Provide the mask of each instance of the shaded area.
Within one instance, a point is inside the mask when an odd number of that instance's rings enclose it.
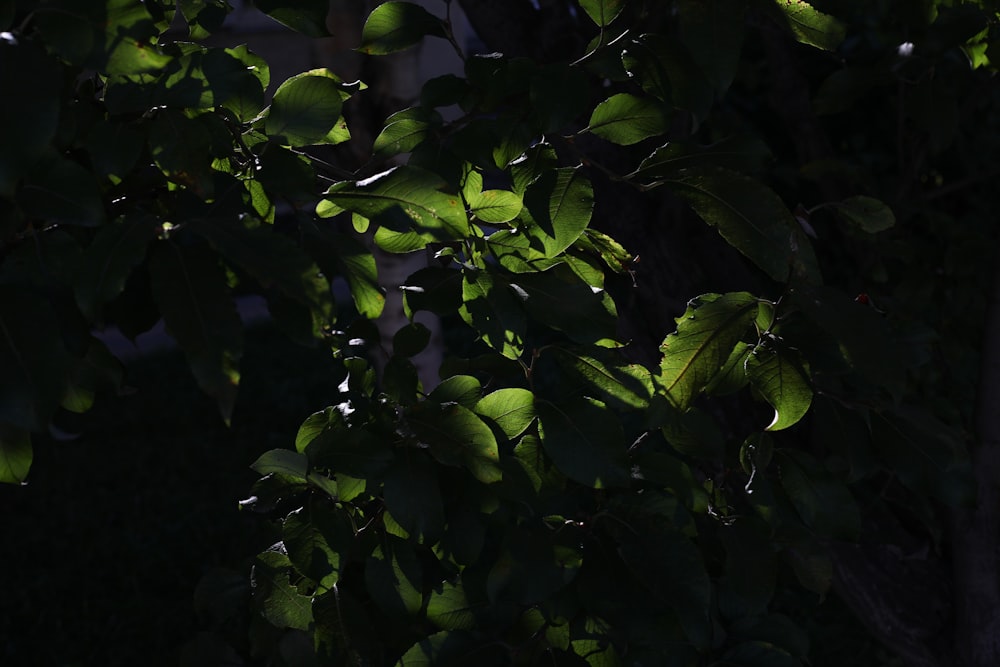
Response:
[[[329,353],[294,346],[267,326],[248,331],[242,382],[231,429],[225,428],[212,401],[198,390],[180,351],[163,352],[130,364],[126,382],[137,390],[129,395],[100,397],[94,410],[77,418],[76,428],[86,434],[73,441],[37,441],[36,464],[25,487],[0,487],[0,519],[6,536],[0,557],[0,663],[12,665],[94,665],[176,664],[175,650],[202,629],[193,607],[193,592],[200,578],[213,567],[231,568],[248,578],[250,556],[275,541],[262,517],[238,511],[237,501],[245,497],[256,476],[248,467],[259,454],[271,448],[289,446],[303,417],[326,405],[336,386],[330,381]]]

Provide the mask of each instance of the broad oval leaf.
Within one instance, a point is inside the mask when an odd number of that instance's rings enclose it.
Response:
[[[642,409],[648,407],[653,388],[650,371],[638,364],[629,364],[614,351],[563,346],[554,346],[548,353],[554,354],[557,362],[568,375],[577,381],[588,391],[596,390],[605,398],[625,408]]]
[[[505,190],[498,190],[494,189],[481,192],[467,198],[470,211],[481,221],[485,223],[495,224],[506,223],[516,218],[523,208],[522,200],[516,193]]]
[[[707,294],[692,300],[684,314],[676,320],[678,325],[677,331],[666,338],[659,348],[663,355],[660,374],[656,379],[669,401],[680,410],[686,410],[694,399],[725,364],[737,343],[751,330],[758,311],[758,299],[747,292],[722,294]]]
[[[609,25],[621,12],[625,4],[625,0],[579,0],[580,6],[597,25],[603,27]]]
[[[126,281],[134,268],[142,262],[146,254],[146,248],[155,237],[160,225],[156,218],[149,216],[132,220],[128,219],[103,226],[83,254],[76,275],[74,290],[77,303],[83,313],[92,321],[99,319],[102,306],[123,291]]]
[[[362,31],[362,43],[358,50],[371,55],[383,55],[406,49],[418,43],[426,36],[445,37],[442,21],[420,6],[411,2],[391,1],[382,4],[375,8],[366,21]]]
[[[444,582],[430,593],[427,606],[427,619],[443,630],[470,630],[475,627],[476,621],[472,608],[466,597],[463,585],[460,580],[458,584]]]
[[[797,41],[823,50],[834,51],[843,41],[846,34],[846,25],[838,19],[815,9],[810,3],[803,0],[774,0],[774,5],[785,17],[789,26]]]
[[[261,455],[250,467],[256,472],[262,475],[277,473],[299,479],[305,480],[308,469],[308,460],[304,454],[284,449],[273,449]]]
[[[441,122],[441,117],[437,112],[428,110],[422,107],[414,107],[394,113],[385,120],[385,126],[375,140],[373,148],[376,157],[386,157],[410,152],[420,144],[428,136],[430,129]]]
[[[856,541],[861,529],[861,516],[858,506],[846,485],[829,472],[820,462],[804,452],[790,449],[780,449],[775,452],[775,462],[780,466],[782,487],[805,524],[821,535],[847,541]]]
[[[746,371],[751,383],[775,410],[774,418],[765,430],[774,431],[785,429],[795,424],[808,412],[813,396],[808,373],[801,360],[796,358],[788,350],[772,349],[766,346],[759,346],[746,359]]]
[[[875,198],[864,196],[855,196],[830,205],[839,215],[852,225],[868,233],[876,233],[891,228],[895,223],[895,218],[891,209],[883,202]]]
[[[541,242],[547,256],[554,257],[573,244],[589,225],[594,205],[594,192],[590,183],[580,168],[561,168],[545,171],[525,189],[524,204],[532,217],[532,223],[526,226],[525,233]]]
[[[418,438],[428,446],[432,455],[439,461],[447,465],[465,466],[481,483],[488,484],[499,481],[502,476],[498,463],[499,457],[497,442],[491,428],[472,411],[456,403],[440,405],[426,400],[406,410],[406,418]]]
[[[436,468],[424,453],[418,452],[407,456],[400,456],[385,474],[383,491],[386,507],[393,517],[411,538],[429,545],[436,543],[440,537],[445,523],[444,507]]]
[[[624,434],[620,423],[604,403],[593,399],[581,397],[557,404],[541,402],[536,405],[539,419],[539,434],[545,451],[558,469],[571,479],[594,488],[605,488],[628,485],[630,477]]]
[[[514,439],[526,430],[535,417],[534,395],[529,390],[518,388],[503,388],[486,395],[475,406],[474,411],[478,414],[493,420],[510,439]]]
[[[296,146],[337,143],[335,133],[341,120],[342,98],[338,80],[325,69],[315,69],[292,77],[281,84],[275,93],[264,123],[265,132],[271,137],[285,145]]]
[[[727,242],[755,263],[776,281],[783,282],[788,278],[793,255],[790,240],[796,224],[790,212],[775,192],[757,181],[725,169],[697,167],[683,170],[664,178],[664,182],[673,192],[686,201],[705,222],[717,228]]]
[[[465,239],[469,232],[469,224],[460,197],[439,191],[446,185],[440,176],[416,167],[403,166],[394,168],[362,181],[336,183],[328,189],[323,197],[344,209],[378,221],[387,230],[400,234],[411,232],[428,241],[445,241]]]
[[[653,100],[625,93],[619,93],[598,104],[592,113],[587,130],[604,139],[620,145],[631,145],[665,132],[669,121],[660,104]]]
[[[462,286],[463,305],[459,310],[462,319],[479,333],[483,341],[509,359],[518,359],[523,352],[523,339],[526,334],[527,321],[522,300],[519,296],[503,278],[489,271],[465,271]]]

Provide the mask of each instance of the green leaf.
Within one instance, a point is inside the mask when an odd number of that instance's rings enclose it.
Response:
[[[375,8],[366,21],[362,31],[362,43],[358,50],[369,55],[383,55],[403,50],[415,45],[427,36],[445,37],[442,21],[415,3],[390,1],[382,4]]]
[[[394,168],[365,180],[354,182],[343,182],[335,184],[326,191],[324,198],[345,209],[375,220],[383,226],[378,232],[388,231],[400,235],[414,233],[419,241],[447,241],[463,239],[469,235],[469,224],[460,197],[438,191],[447,184],[437,175],[416,167],[403,166]],[[410,249],[423,247],[422,242]]]
[[[251,577],[255,605],[269,623],[279,628],[292,628],[306,631],[313,621],[310,596],[302,595],[290,584],[288,571],[284,568],[289,564],[287,556],[269,550],[259,555],[253,566]]]
[[[264,124],[264,129],[269,137],[279,140],[282,144],[296,147],[313,145],[338,143],[335,133],[341,118],[342,102],[339,80],[325,69],[314,69],[289,78],[276,90]]]
[[[394,667],[434,667],[440,665],[463,665],[470,664],[481,658],[482,645],[471,638],[468,633],[460,631],[441,631],[430,635],[413,644],[401,657]]]
[[[790,449],[780,449],[775,452],[775,460],[781,472],[781,484],[804,523],[821,535],[840,540],[855,541],[861,531],[861,518],[858,506],[847,487],[824,468],[820,462],[804,452]]]
[[[651,185],[656,184],[661,179],[676,176],[684,169],[692,167],[719,167],[750,174],[760,171],[764,164],[772,157],[770,149],[761,139],[752,135],[735,135],[706,146],[683,142],[669,142],[658,148],[640,164],[639,168],[629,176]]]
[[[239,361],[242,355],[242,323],[228,290],[225,273],[214,255],[202,246],[180,246],[168,241],[154,245],[149,266],[152,293],[163,316],[167,329],[184,351],[192,371],[201,389],[216,400],[224,420],[229,423],[236,398],[240,376]]]
[[[107,0],[90,3],[62,3],[56,7],[42,6],[33,18],[47,45],[70,63],[111,75],[159,71],[169,63],[171,58],[160,51],[153,42],[158,32],[147,9],[143,4],[124,0]]]
[[[423,604],[421,567],[413,548],[407,543],[398,538],[387,536],[382,545],[376,547],[365,563],[364,573],[366,586],[374,601],[385,614],[397,618],[415,615],[419,612]]]
[[[686,410],[694,399],[723,366],[729,358],[736,344],[751,330],[758,311],[758,300],[747,292],[720,294],[707,294],[690,301],[684,314],[676,320],[678,327],[676,332],[666,337],[660,348],[662,354],[661,371],[657,381],[671,403],[680,410]]]
[[[751,383],[775,410],[774,418],[765,430],[774,431],[785,429],[795,424],[808,412],[813,396],[808,370],[797,356],[789,350],[777,349],[764,345],[756,348],[746,360],[746,371]]]
[[[21,484],[26,480],[33,458],[32,443],[28,432],[5,422],[0,422],[0,483],[13,484]]]
[[[168,178],[190,189],[200,197],[205,198],[211,196],[214,185],[211,168],[212,156],[209,150],[211,136],[206,126],[196,118],[190,118],[178,109],[158,109],[150,127],[148,138],[149,149],[156,164]]]
[[[668,120],[660,104],[651,100],[624,93],[619,93],[598,104],[591,115],[588,130],[599,137],[620,145],[631,145],[651,137],[663,134],[667,130]]]
[[[534,419],[536,414],[534,403],[534,395],[530,391],[519,388],[504,388],[492,392],[480,399],[473,410],[481,416],[486,417],[494,421],[511,441],[525,431]]]
[[[468,602],[462,583],[453,584],[446,581],[433,590],[429,596],[427,608],[427,619],[438,627],[445,630],[471,630],[475,628],[476,620],[473,611],[473,606]]]
[[[755,263],[776,281],[784,282],[789,274],[792,256],[790,239],[796,224],[789,211],[777,194],[757,181],[724,169],[694,167],[682,170],[675,175],[666,177],[663,182],[680,197],[685,200],[704,221],[717,228],[726,241]]]
[[[399,286],[403,293],[405,314],[412,319],[414,312],[426,310],[442,316],[456,312],[462,304],[464,273],[458,270],[433,267],[429,267],[419,270],[407,278],[404,285]]]
[[[384,483],[384,497],[386,508],[403,529],[414,539],[424,544],[431,545],[439,540],[445,524],[444,508],[437,471],[424,454],[418,453],[411,455],[398,457],[394,464],[385,472]]]
[[[288,2],[281,0],[254,0],[254,6],[278,22],[309,37],[319,38],[328,36],[327,23],[327,16],[330,10],[328,0],[299,0],[290,7]]]
[[[679,4],[680,27],[679,31],[680,39],[690,52],[697,64],[720,96],[728,89],[735,75],[740,58],[744,34],[744,16],[746,5],[745,0],[682,0]]]
[[[603,27],[609,25],[621,12],[625,4],[624,0],[579,0],[580,6],[597,25]]]
[[[458,404],[438,404],[426,401],[409,408],[406,412],[407,420],[418,438],[429,447],[431,453],[437,460],[446,465],[464,466],[481,482],[488,484],[501,480],[501,470],[498,464],[498,447],[492,430],[472,411]]]
[[[855,196],[830,205],[842,218],[852,225],[866,232],[873,234],[891,228],[895,223],[895,218],[893,212],[886,204],[875,198],[864,196]]]
[[[446,378],[429,394],[428,399],[442,405],[453,402],[471,410],[473,410],[481,398],[483,389],[479,379],[469,375],[455,375]]]
[[[604,403],[590,398],[579,397],[559,404],[540,402],[536,404],[539,421],[539,434],[545,451],[559,470],[575,481],[596,488],[606,488],[627,485],[630,479],[626,443],[621,425]]]
[[[568,266],[560,265],[540,273],[526,273],[517,276],[513,283],[527,295],[525,306],[529,316],[556,330],[565,332],[568,337],[578,343],[599,345],[605,347],[614,347],[618,345],[615,340],[617,328],[617,314],[614,304],[605,292],[596,292],[592,287],[581,280]]]
[[[523,340],[527,324],[522,299],[502,277],[489,271],[463,271],[462,297],[463,304],[459,311],[462,319],[479,333],[483,341],[509,359],[518,359],[523,352]]]
[[[650,372],[639,364],[629,364],[613,351],[564,346],[555,346],[545,352],[554,355],[557,362],[566,373],[580,384],[582,389],[588,392],[596,390],[607,399],[620,406],[633,409],[644,409],[648,407],[653,388]]]
[[[278,473],[296,479],[306,480],[308,461],[305,455],[285,449],[274,449],[266,452],[256,459],[250,468],[259,474],[266,475],[273,473]]]
[[[386,299],[384,288],[379,284],[375,259],[371,252],[361,243],[347,234],[336,233],[327,227],[317,224],[305,224],[303,228],[305,248],[316,261],[328,278],[339,273],[347,280],[352,298],[359,314],[369,319],[374,319],[380,316],[384,308]]]
[[[846,34],[846,26],[841,20],[816,10],[813,6],[804,0],[774,0],[774,5],[785,17],[789,27],[798,42],[829,51],[836,50],[843,41]]]
[[[373,148],[375,158],[385,158],[413,151],[429,134],[431,129],[441,124],[441,117],[437,112],[420,107],[412,107],[392,114],[386,119],[384,127],[375,140]]]
[[[716,396],[723,396],[735,393],[747,385],[750,379],[747,370],[747,360],[755,345],[741,342],[737,344],[729,358],[723,365],[717,374],[713,377],[704,390],[706,394]]]
[[[131,273],[145,259],[147,247],[161,227],[156,218],[150,216],[123,220],[103,226],[83,254],[77,269],[73,286],[77,303],[82,313],[91,321],[98,321],[104,304],[121,294]]]
[[[526,188],[523,203],[530,213],[532,220],[530,225],[526,225],[524,232],[541,243],[547,256],[554,257],[573,244],[589,225],[594,205],[593,187],[579,167],[548,170]]]
[[[298,572],[315,582],[323,589],[330,589],[338,582],[342,566],[341,555],[349,551],[354,536],[348,518],[341,512],[333,510],[312,500],[307,506],[291,512],[282,522],[281,535],[290,560]]]
[[[471,212],[482,222],[490,224],[497,224],[509,222],[518,216],[523,207],[522,199],[516,193],[504,190],[493,189],[480,192],[466,198]]]

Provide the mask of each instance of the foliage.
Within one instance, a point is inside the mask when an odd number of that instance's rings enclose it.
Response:
[[[246,48],[208,48],[168,32],[181,21],[194,41],[218,29],[227,4],[109,1],[88,6],[54,0],[0,4],[0,81],[23,94],[23,104],[4,107],[4,127],[19,127],[0,159],[0,480],[24,482],[32,456],[28,437],[65,413],[89,409],[98,388],[117,382],[120,370],[90,330],[112,322],[133,336],[161,317],[187,355],[194,377],[228,422],[236,399],[243,339],[232,292],[261,291],[278,323],[296,339],[318,341],[332,350],[337,396],[302,424],[292,448],[269,450],[252,465],[261,476],[243,506],[276,517],[282,538],[254,560],[252,652],[260,661],[306,664],[290,649],[305,637],[319,664],[797,665],[810,659],[810,639],[792,601],[830,592],[833,565],[828,546],[860,538],[867,506],[905,508],[928,533],[941,535],[941,509],[966,506],[974,496],[968,447],[969,406],[936,404],[935,382],[974,383],[975,370],[944,380],[920,336],[950,337],[946,363],[976,348],[968,332],[946,330],[951,303],[928,315],[908,308],[937,287],[899,265],[934,253],[933,240],[948,232],[970,243],[987,236],[975,223],[949,232],[949,221],[895,197],[923,178],[952,184],[960,104],[989,68],[995,14],[980,5],[932,2],[903,16],[862,3],[744,2],[580,2],[576,28],[591,41],[568,62],[462,52],[466,75],[428,81],[418,104],[390,116],[372,148],[377,160],[357,172],[331,167],[321,149],[351,140],[343,106],[365,89],[326,70],[307,71],[281,84],[267,101],[268,65]],[[638,363],[619,326],[636,258],[595,224],[608,184],[630,188],[631,196],[682,201],[742,256],[752,281],[735,290],[693,294],[651,366]],[[742,66],[775,32],[809,57],[835,50],[846,65],[832,66],[812,102],[858,155],[790,166],[766,112],[755,107],[761,85]],[[401,285],[408,316],[425,310],[447,318],[455,343],[436,388],[422,387],[411,359],[430,339],[415,323],[399,332],[380,378],[366,357],[382,302],[371,254],[351,235],[352,226],[389,254],[429,250],[435,259]],[[384,56],[436,37],[456,44],[449,21],[405,1],[375,8],[363,29],[361,51]],[[866,133],[895,114],[872,114],[853,124],[854,101],[887,86],[897,86],[915,154],[916,173],[883,183],[882,148]],[[261,3],[276,19],[318,35],[317,12]],[[329,281],[339,274],[350,284],[355,311],[337,316]],[[873,178],[849,178],[833,200],[822,189],[854,168]],[[983,304],[974,304],[960,322],[972,323]]]

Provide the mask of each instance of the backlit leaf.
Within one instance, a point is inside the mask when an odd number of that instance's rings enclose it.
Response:
[[[447,465],[464,466],[480,481],[486,484],[499,481],[501,476],[497,443],[492,431],[487,424],[470,410],[458,404],[441,405],[426,401],[407,409],[406,418],[419,439],[429,447],[432,455],[439,461]]]
[[[746,371],[751,383],[775,410],[774,418],[765,430],[774,431],[785,429],[795,424],[808,412],[813,396],[809,375],[801,360],[791,351],[771,348],[765,345],[757,347],[746,360]]]
[[[657,380],[670,402],[679,409],[686,410],[694,399],[723,366],[730,356],[735,346],[752,327],[758,311],[758,300],[746,292],[704,295],[689,302],[686,312],[676,320],[678,325],[677,331],[667,337],[659,348],[662,354],[661,372]]]
[[[644,140],[650,137],[662,134],[666,131],[668,119],[660,105],[652,100],[624,93],[619,93],[598,104],[591,115],[588,130],[599,137],[620,145],[630,145]]]
[[[810,4],[804,0],[774,0],[775,5],[779,11],[783,13],[793,34],[798,41],[824,50],[831,51],[835,50],[845,38],[846,30],[845,24],[837,18],[823,13],[817,10]]]
[[[22,484],[27,477],[33,458],[32,443],[28,432],[4,422],[0,422],[0,483],[13,484]]]
[[[539,178],[526,188],[523,202],[532,216],[532,223],[526,228],[525,233],[541,242],[547,255],[551,257],[563,252],[583,233],[590,221],[594,205],[594,193],[590,183],[580,168],[562,168],[543,172]]]
[[[470,604],[467,599],[461,581],[457,584],[444,582],[430,594],[426,613],[429,620],[437,626],[445,630],[470,630],[474,628],[476,620]]]
[[[382,55],[406,49],[418,43],[426,36],[445,37],[442,21],[420,6],[410,2],[389,1],[381,4],[374,9],[366,21],[362,31],[362,42],[359,51],[372,55]]]
[[[580,6],[595,23],[599,26],[606,26],[612,22],[622,10],[625,3],[624,0],[580,0]]]
[[[488,394],[478,401],[474,409],[477,414],[493,420],[509,438],[514,439],[526,430],[535,417],[534,395],[529,390],[518,388],[502,388]]]
[[[265,132],[285,145],[296,146],[306,146],[318,144],[337,143],[335,136],[331,136],[337,129],[341,117],[342,101],[339,81],[325,69],[315,69],[289,78],[276,90],[264,124]]]

